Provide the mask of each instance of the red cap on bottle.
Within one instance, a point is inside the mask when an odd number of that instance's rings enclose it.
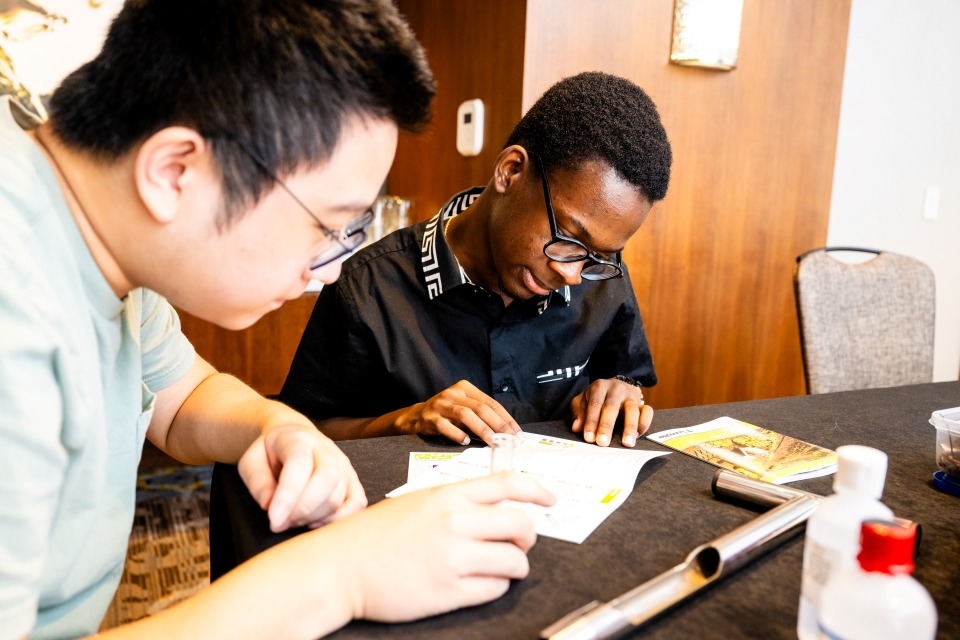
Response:
[[[880,572],[895,575],[908,575],[913,574],[916,530],[915,526],[902,526],[893,522],[877,520],[864,521],[861,527],[861,550],[858,556],[858,560],[862,569],[868,572]]]

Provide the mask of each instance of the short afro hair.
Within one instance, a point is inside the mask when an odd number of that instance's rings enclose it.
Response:
[[[547,171],[554,167],[574,169],[587,160],[601,160],[613,167],[622,177],[638,188],[651,203],[663,200],[667,191],[672,161],[671,147],[654,103],[642,89],[627,79],[600,72],[586,72],[560,80],[544,93],[515,126],[504,146],[519,145],[540,156]]]

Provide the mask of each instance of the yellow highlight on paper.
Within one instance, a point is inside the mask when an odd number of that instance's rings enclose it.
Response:
[[[537,442],[537,444],[545,446],[554,447],[558,447],[567,449],[576,446],[577,442],[559,442],[554,440],[550,440],[542,439]]]
[[[621,491],[619,488],[615,488],[608,492],[608,493],[601,501],[602,504],[609,504],[618,496]]]
[[[415,459],[421,461],[446,461],[460,455],[460,452],[451,453],[445,452],[417,452],[413,454]]]

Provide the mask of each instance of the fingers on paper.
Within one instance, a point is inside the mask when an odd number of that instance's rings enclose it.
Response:
[[[624,446],[633,447],[639,437],[645,433],[652,420],[653,410],[644,404],[640,390],[613,380],[598,380],[591,384],[583,394],[574,399],[571,405],[575,412],[573,432],[582,431],[585,442],[606,446],[611,443],[618,418],[623,415],[623,433],[620,440]]]
[[[645,403],[641,408],[641,415],[639,424],[638,435],[642,435],[646,433],[652,423],[654,413],[654,409]]]
[[[626,400],[623,405],[624,425],[624,431],[622,439],[622,445],[629,447],[633,447],[638,439],[646,433],[652,421],[654,411],[651,407],[645,404],[639,404],[632,400]]]
[[[528,514],[508,501],[531,503],[547,507],[555,503],[555,496],[536,482],[525,477],[505,473],[447,486],[443,489],[457,493],[476,504],[471,508],[459,512],[450,519],[449,525],[457,536],[467,537],[476,542],[494,543],[497,547],[505,543],[524,554],[532,548],[537,540],[533,522]],[[526,561],[524,557],[523,561],[523,574],[505,573],[506,569],[497,569],[495,574],[516,578],[526,575]],[[498,565],[483,563],[470,570],[490,574],[489,568]],[[501,549],[500,554],[506,553],[506,549]],[[515,560],[519,557],[509,553]]]
[[[437,410],[442,418],[437,421],[437,429],[441,434],[458,443],[467,444],[471,433],[480,438],[486,443],[491,444],[494,433],[520,433],[522,429],[502,405],[467,381],[460,381],[440,394],[437,404]]]
[[[593,385],[586,393],[585,402],[582,403],[583,425],[584,441],[593,442],[600,446],[606,446],[610,444],[616,421],[620,411],[621,403],[608,394],[598,385]]]
[[[571,414],[573,417],[571,428],[574,433],[582,432],[584,419],[583,410],[585,407],[583,400],[584,392],[574,397],[571,401]]]
[[[626,402],[623,407],[623,414],[624,418],[623,425],[623,432],[621,442],[623,446],[629,447],[633,447],[639,434],[640,407],[631,402]]]
[[[543,506],[552,506],[556,500],[555,496],[540,484],[530,478],[511,473],[501,473],[447,486],[452,487],[464,497],[476,503],[492,505],[507,500],[537,504]]]

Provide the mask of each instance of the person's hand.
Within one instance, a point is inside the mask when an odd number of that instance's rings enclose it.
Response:
[[[323,535],[335,534],[342,537],[325,543],[337,547],[346,589],[352,590],[353,617],[388,622],[408,621],[490,601],[504,594],[513,580],[525,578],[529,571],[527,553],[535,543],[536,537],[532,520],[519,509],[499,502],[510,500],[551,506],[556,498],[538,483],[516,474],[504,473],[421,491],[382,501],[360,513],[324,529]]]
[[[607,446],[611,442],[616,421],[622,410],[623,416],[623,432],[621,442],[623,446],[633,447],[638,437],[643,435],[650,426],[653,416],[653,409],[644,403],[643,396],[640,388],[615,379],[602,379],[592,382],[588,388],[571,401],[573,418],[572,428],[573,432],[583,432],[584,441],[593,442],[600,446]]]
[[[491,445],[493,433],[520,433],[521,429],[517,423],[499,403],[466,380],[461,380],[424,402],[413,406],[399,417],[398,423],[399,429],[405,433],[419,433],[429,435],[442,435],[460,444],[467,445],[470,441],[470,433],[480,437],[486,444]]]
[[[365,493],[354,470],[345,454],[328,438],[313,427],[297,424],[284,424],[271,429],[254,441],[238,462],[239,474],[257,502],[267,512],[272,532],[280,532],[294,526],[318,527],[361,510],[368,504]]]

